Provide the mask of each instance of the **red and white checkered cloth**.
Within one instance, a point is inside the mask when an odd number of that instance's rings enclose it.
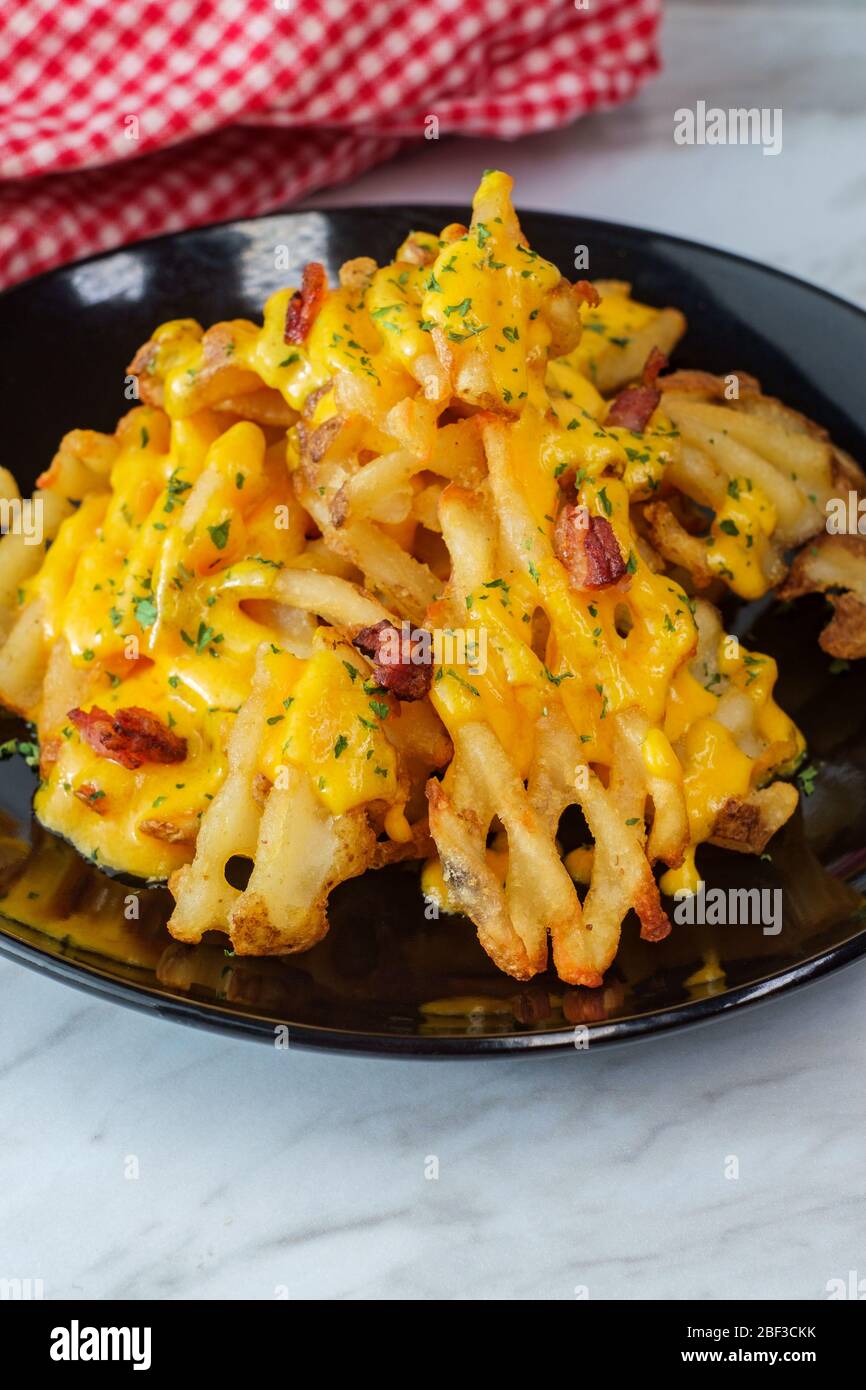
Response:
[[[454,134],[511,137],[566,124],[578,115],[627,100],[658,67],[656,40],[662,0],[220,0],[0,0],[0,285],[6,285],[63,262],[160,233],[273,210],[325,185],[348,179],[396,152],[406,141]]]

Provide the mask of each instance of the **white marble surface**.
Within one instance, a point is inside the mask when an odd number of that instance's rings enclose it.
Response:
[[[543,1060],[416,1064],[279,1052],[188,1030],[98,1002],[2,961],[0,965],[0,1277],[43,1278],[46,1296],[208,1298],[569,1299],[584,1285],[592,1298],[821,1298],[829,1278],[866,1277],[864,968],[856,966],[786,999],[691,1033],[610,1052]],[[866,112],[862,98],[866,16],[863,6],[824,2],[820,6],[687,4],[669,8],[666,74],[629,109],[502,150],[490,144],[437,144],[317,201],[465,198],[478,169],[497,161],[515,172],[522,204],[593,214],[673,230],[771,261],[854,299],[866,300]],[[719,105],[782,105],[785,149],[775,161],[752,149],[678,150],[671,139],[674,108],[702,98]],[[425,1179],[425,1161],[439,1158],[439,1180]],[[730,1155],[739,1159],[739,1179],[724,1176]],[[130,1155],[138,1159],[139,1179],[124,1177]]]

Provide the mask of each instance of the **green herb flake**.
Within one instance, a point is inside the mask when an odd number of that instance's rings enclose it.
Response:
[[[229,517],[218,525],[206,527],[215,547],[221,551],[225,549],[228,539],[231,521]]]

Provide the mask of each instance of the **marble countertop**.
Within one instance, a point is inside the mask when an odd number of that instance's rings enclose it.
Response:
[[[822,1298],[829,1279],[866,1276],[863,1170],[866,1156],[866,1036],[862,1025],[866,969],[859,965],[778,1001],[679,1036],[562,1058],[416,1063],[285,1052],[185,1029],[93,1000],[3,960],[1,964],[0,1277],[43,1279],[46,1297],[453,1299]],[[519,202],[672,230],[770,262],[860,302],[866,301],[866,113],[862,99],[866,14],[861,4],[731,4],[670,4],[664,75],[628,108],[503,148],[492,143],[434,143],[315,202],[466,200],[478,170],[496,161],[515,173]],[[702,98],[713,104],[783,107],[784,152],[773,160],[754,148],[689,149],[673,145],[673,110]]]

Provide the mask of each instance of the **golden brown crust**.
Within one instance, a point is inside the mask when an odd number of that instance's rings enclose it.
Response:
[[[704,371],[688,369],[682,369],[658,378],[657,384],[663,393],[679,393],[702,396],[708,399],[727,400],[729,377],[715,375]],[[734,376],[738,379],[740,394],[760,394],[760,384],[757,379],[744,372],[733,372],[728,376]]]
[[[793,814],[799,799],[798,791],[791,783],[776,782],[764,788],[754,791],[746,798],[729,798],[718,813],[711,838],[713,844],[733,851],[751,854],[761,854],[771,838]]]
[[[811,593],[825,593],[833,609],[833,617],[818,638],[822,650],[839,659],[856,660],[866,657],[866,535],[826,535],[803,547],[797,555],[785,582],[779,591],[780,599],[789,600]]]
[[[704,541],[686,531],[668,504],[662,501],[649,504],[642,509],[642,516],[654,549],[668,561],[688,571],[696,588],[705,589],[713,583],[715,576],[707,564],[707,548]]]

